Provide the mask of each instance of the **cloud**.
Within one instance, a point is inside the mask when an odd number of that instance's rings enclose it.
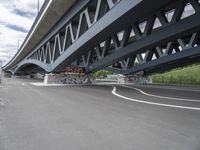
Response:
[[[28,18],[18,15],[14,13],[13,14],[11,9],[11,11],[8,9],[7,9],[0,4],[0,11],[1,9],[0,18],[0,23],[4,25],[10,24],[22,27],[28,30],[32,24],[32,23],[34,19],[35,18]]]
[[[25,28],[18,26],[10,24],[6,25],[6,27],[7,27],[14,30],[26,33],[28,32]]]
[[[25,10],[21,10],[17,8],[13,9],[12,13],[15,13],[16,15],[23,16],[28,18],[32,17],[33,19],[36,15],[36,13],[34,12],[30,12]]]
[[[21,45],[22,44],[37,14],[37,1],[29,0],[0,0],[0,11],[1,9],[0,18],[0,60],[2,60],[4,65],[13,57],[18,50],[20,44]],[[40,0],[40,8],[42,4],[43,4],[44,0]]]

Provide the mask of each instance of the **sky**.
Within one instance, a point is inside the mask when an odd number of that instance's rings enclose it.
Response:
[[[38,5],[38,0],[0,0],[0,11],[1,9],[0,16],[0,61],[2,61],[4,66],[12,57],[13,57],[23,42],[25,38],[33,23],[33,22],[37,15],[38,9],[37,11]],[[40,7],[41,9],[42,3],[43,5],[44,0],[39,0]]]

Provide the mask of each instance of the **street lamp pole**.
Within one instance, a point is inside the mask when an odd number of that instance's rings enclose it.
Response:
[[[19,39],[18,38],[17,46],[17,50],[19,50],[20,46],[20,44],[21,40]]]
[[[38,0],[38,13],[39,13],[40,1]]]

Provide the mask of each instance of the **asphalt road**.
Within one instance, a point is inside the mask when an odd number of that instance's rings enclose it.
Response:
[[[128,87],[124,87],[117,85],[66,86],[60,87],[40,87],[30,84],[31,81],[19,79],[6,79],[4,87],[0,87],[0,97],[3,101],[4,105],[0,104],[0,150],[200,150],[200,88],[190,87],[161,86],[157,85],[145,85],[141,86],[128,85]]]

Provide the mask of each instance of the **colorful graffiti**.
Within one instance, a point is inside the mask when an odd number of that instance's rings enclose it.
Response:
[[[81,67],[73,66],[69,66],[71,67],[65,67],[63,70],[63,72],[72,73],[86,73],[86,69]]]

